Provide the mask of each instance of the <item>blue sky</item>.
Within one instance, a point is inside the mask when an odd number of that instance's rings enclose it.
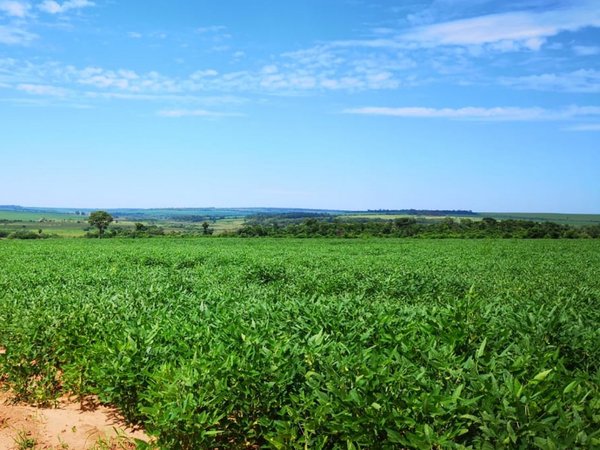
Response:
[[[347,209],[408,208],[600,213],[600,3],[596,0],[408,0],[200,1],[178,0],[0,0],[0,204],[79,207],[256,206]]]

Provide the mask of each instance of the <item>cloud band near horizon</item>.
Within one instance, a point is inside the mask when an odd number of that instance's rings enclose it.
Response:
[[[493,107],[489,108],[481,107],[441,108],[417,107],[380,107],[368,106],[363,107],[344,109],[342,113],[347,114],[378,116],[385,116],[405,118],[448,119],[514,121],[568,120],[586,117],[589,118],[600,117],[600,106],[571,106],[560,109],[550,109],[538,107]]]

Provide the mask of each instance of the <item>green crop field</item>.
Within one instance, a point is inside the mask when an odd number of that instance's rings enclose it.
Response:
[[[36,404],[49,403],[62,393],[93,394],[120,409],[130,421],[142,424],[163,449],[230,448],[410,448],[427,449],[466,448],[600,449],[600,241],[570,240],[228,239],[154,239],[0,241],[0,381],[22,400]]]
[[[66,221],[86,220],[86,218],[78,216],[74,214],[70,214],[58,212],[46,211],[10,211],[0,210],[0,220],[11,221],[38,221],[43,220]]]

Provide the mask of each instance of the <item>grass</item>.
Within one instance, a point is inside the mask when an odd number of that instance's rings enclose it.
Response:
[[[244,218],[234,218],[230,219],[224,219],[216,221],[216,223],[210,225],[214,228],[216,234],[226,231],[233,231],[239,229],[244,223]]]
[[[8,230],[12,231],[19,230],[28,230],[36,232],[40,229],[47,234],[57,235],[63,237],[72,237],[83,236],[84,232],[83,229],[88,226],[86,217],[72,214],[47,212],[38,212],[6,211],[0,210],[0,230]]]
[[[23,431],[19,431],[17,435],[14,440],[17,449],[20,450],[35,449],[37,445],[37,440],[33,437],[32,437],[30,433]]]
[[[0,357],[0,369],[21,399],[36,403],[48,402],[65,391],[83,395],[93,394],[118,407],[129,420],[143,424],[161,448],[374,448],[596,448],[600,445],[600,307],[600,242],[589,240],[431,240],[369,239],[363,240],[241,239],[152,239],[0,241],[0,347],[7,349]]]
[[[13,231],[18,230],[27,230],[36,232],[41,229],[46,234],[50,234],[65,237],[79,237],[85,235],[84,228],[90,226],[85,222],[78,223],[75,221],[66,221],[64,222],[45,222],[41,223],[35,222],[24,222],[0,223],[0,230],[9,230]]]
[[[40,211],[41,212],[29,211],[10,211],[0,210],[0,220],[17,221],[38,221],[42,219],[60,221],[70,221],[85,220],[85,216],[78,216],[74,214],[61,213]]]

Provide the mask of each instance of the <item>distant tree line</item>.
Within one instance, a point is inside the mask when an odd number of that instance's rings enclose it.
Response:
[[[167,219],[178,222],[186,222],[197,223],[210,221],[213,222],[231,217],[229,216],[222,216],[200,215],[175,215],[177,216],[172,216]]]
[[[91,213],[88,221],[91,227],[95,227],[97,230],[88,229],[85,237],[91,238],[114,237],[144,238],[158,236],[162,236],[166,235],[164,228],[156,225],[147,225],[140,222],[135,222],[133,230],[130,227],[116,226],[109,228],[114,219],[107,211],[96,211]],[[212,235],[214,230],[207,221],[203,221],[202,226],[202,235]],[[181,233],[169,233],[172,235],[181,235]]]
[[[285,213],[272,214],[268,213],[261,213],[249,216],[245,219],[245,223],[249,225],[270,225],[274,224],[283,225],[288,225],[294,223],[300,223],[306,220],[313,219],[326,222],[333,222],[338,217],[328,213],[295,212],[287,212]]]
[[[47,234],[42,232],[42,230],[35,231],[31,230],[24,229],[22,230],[17,230],[13,231],[9,230],[0,230],[0,238],[17,239],[22,239],[26,240],[35,239],[44,239],[54,237],[54,235]]]
[[[343,221],[338,218],[331,220],[321,220],[310,218],[298,223],[283,224],[276,220],[269,223],[265,221],[259,222],[255,221],[247,223],[238,230],[226,234],[231,236],[254,237],[266,236],[277,237],[342,237],[346,238],[367,237],[412,237],[435,238],[523,238],[527,239],[548,238],[556,239],[563,238],[600,238],[600,225],[592,225],[580,227],[558,224],[551,222],[538,222],[523,220],[498,220],[486,217],[478,222],[467,218],[458,220],[451,218],[445,218],[433,223],[419,223],[415,218],[400,218],[384,221]]]
[[[384,209],[370,210],[369,208],[368,212],[373,213],[387,215],[410,215],[433,216],[437,217],[454,216],[477,216],[479,215],[471,210],[431,210],[409,209],[394,210]]]
[[[85,237],[92,238],[104,237],[105,238],[122,237],[139,238],[143,238],[159,236],[163,236],[166,234],[164,228],[154,225],[147,225],[138,222],[134,224],[134,228],[119,226],[113,226],[100,234],[99,230],[88,230],[85,235]]]

